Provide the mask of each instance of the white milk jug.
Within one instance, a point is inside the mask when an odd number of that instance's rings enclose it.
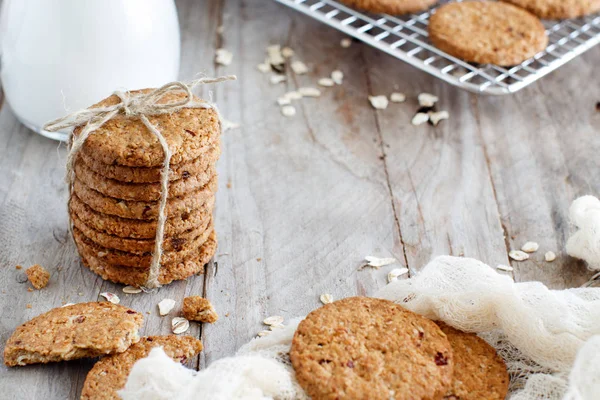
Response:
[[[31,129],[43,135],[57,139],[65,139],[66,134],[62,132],[53,133],[44,131],[42,127],[45,122],[89,106],[108,96],[116,89],[138,89],[158,86],[177,79],[179,69],[180,49],[179,25],[174,0],[4,0],[0,20],[0,75],[6,99],[19,120]]]

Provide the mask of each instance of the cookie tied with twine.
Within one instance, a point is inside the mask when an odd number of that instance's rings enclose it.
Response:
[[[144,167],[160,167],[160,196],[156,221],[156,229],[152,259],[144,287],[151,289],[160,286],[159,277],[167,217],[166,208],[169,195],[170,168],[172,163],[178,164],[187,161],[202,154],[213,143],[218,140],[210,137],[211,130],[207,128],[203,130],[203,124],[214,124],[215,114],[218,125],[218,135],[221,130],[221,119],[217,106],[213,103],[196,98],[191,91],[197,86],[231,80],[236,80],[234,75],[215,78],[202,78],[187,82],[171,82],[159,88],[136,91],[115,91],[112,96],[90,108],[78,111],[64,117],[48,122],[43,128],[49,131],[57,131],[67,128],[74,128],[69,139],[71,146],[67,159],[66,176],[69,192],[69,201],[73,196],[73,186],[75,179],[75,164],[81,151],[108,165],[122,165],[133,168]],[[199,114],[194,109],[212,110],[208,116]],[[119,131],[118,135],[110,131]],[[187,117],[189,124],[185,123]]]

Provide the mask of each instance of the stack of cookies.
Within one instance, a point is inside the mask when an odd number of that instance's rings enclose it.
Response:
[[[154,134],[144,125],[139,116],[127,116],[119,114],[96,130],[86,139],[74,162],[74,177],[69,205],[73,236],[83,262],[88,268],[106,280],[140,287],[146,284],[154,250],[161,191],[160,179],[165,156],[162,146]],[[158,279],[158,284],[165,284],[203,272],[204,266],[214,254],[217,245],[212,216],[217,186],[216,162],[220,155],[220,124],[217,112],[210,108],[185,108],[174,113],[148,116],[149,122],[161,132],[171,151],[168,198],[165,211],[166,219]],[[173,102],[183,97],[184,93],[172,92],[164,95],[159,102]],[[104,107],[116,104],[121,100],[113,95],[92,107]],[[75,138],[82,132],[82,126],[74,129]]]

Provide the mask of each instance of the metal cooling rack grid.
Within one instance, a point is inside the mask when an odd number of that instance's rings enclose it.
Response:
[[[549,37],[549,45],[545,50],[519,65],[507,68],[491,65],[481,65],[468,63],[454,57],[436,48],[429,42],[427,30],[428,20],[435,8],[422,13],[396,17],[382,14],[365,14],[349,8],[332,0],[275,0],[281,3],[295,9],[431,74],[451,84],[472,92],[496,95],[514,93],[563,65],[600,42],[600,14],[580,18],[560,21],[543,21]]]

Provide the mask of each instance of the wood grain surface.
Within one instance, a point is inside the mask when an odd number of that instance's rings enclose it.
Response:
[[[154,292],[131,295],[122,294],[122,286],[106,282],[82,267],[67,231],[66,188],[63,180],[66,147],[33,133],[18,123],[5,100],[0,110],[0,343],[4,343],[16,326],[41,313],[68,302],[96,301],[104,290],[119,294],[123,304],[146,314],[142,334],[167,334],[185,296],[193,294],[208,296],[221,316],[215,325],[193,325],[188,333],[201,338],[206,349],[188,365],[199,368],[233,352],[263,329],[261,321],[272,314],[288,318],[306,314],[319,305],[319,295],[329,292],[336,299],[357,294],[368,295],[385,284],[387,272],[400,265],[358,270],[365,255],[394,257],[414,274],[434,256],[448,254],[477,258],[493,266],[511,263],[515,280],[539,280],[553,288],[578,287],[591,276],[583,264],[565,255],[564,244],[570,232],[568,205],[579,194],[600,194],[600,171],[597,167],[600,150],[600,113],[595,108],[598,101],[600,46],[528,88],[507,97],[482,97],[462,91],[358,42],[347,49],[339,47],[342,34],[270,1],[248,0],[177,1],[182,33],[182,80],[191,78],[200,71],[208,75],[236,74],[240,80],[210,88],[223,116],[242,125],[223,134],[216,213],[219,250],[204,275],[168,285]],[[0,365],[0,391],[15,399],[55,399],[78,398],[84,379],[94,360],[9,369]],[[265,47],[271,44],[287,45],[312,69],[308,75],[296,75],[288,68],[285,82],[275,85],[255,67],[265,59]],[[276,97],[303,86],[315,86],[318,78],[328,76],[335,68],[345,72],[344,84],[322,89],[323,96],[296,101],[297,114],[291,118],[281,116]],[[418,107],[417,94],[426,91],[440,96],[439,108],[450,111],[450,119],[437,126],[409,124]],[[23,270],[14,266],[44,265],[52,273],[48,288],[30,293]],[[368,95],[389,94],[393,91],[405,92],[408,101],[375,111],[368,102]],[[540,242],[540,250],[526,262],[512,262],[507,253],[528,241]],[[214,65],[214,49],[222,47],[235,53],[231,66]],[[159,317],[156,304],[165,297],[178,301],[170,316]],[[544,262],[543,254],[550,249],[559,255],[553,263]]]

